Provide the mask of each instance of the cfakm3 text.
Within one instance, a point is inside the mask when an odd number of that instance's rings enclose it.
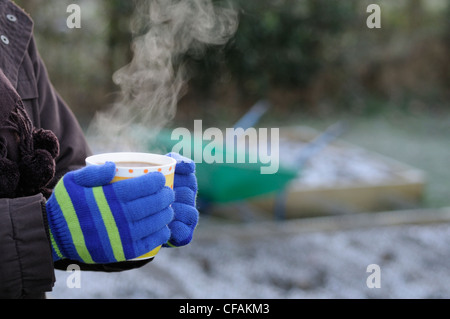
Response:
[[[269,304],[247,304],[229,303],[225,304],[221,307],[213,306],[190,305],[187,303],[186,305],[180,306],[179,313],[182,314],[204,314],[209,317],[214,312],[218,312],[228,314],[269,314]]]

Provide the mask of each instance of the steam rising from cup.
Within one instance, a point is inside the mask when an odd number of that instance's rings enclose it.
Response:
[[[119,98],[107,111],[97,112],[87,132],[95,151],[138,151],[155,135],[174,118],[179,100],[185,92],[189,75],[183,63],[183,57],[186,53],[201,58],[203,52],[209,45],[223,45],[233,36],[237,29],[238,23],[237,12],[230,6],[221,6],[211,0],[141,0],[136,3],[136,8],[131,27],[134,38],[132,45],[133,58],[130,63],[114,73],[113,80],[120,88]]]

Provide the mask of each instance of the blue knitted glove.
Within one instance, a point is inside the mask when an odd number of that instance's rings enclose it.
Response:
[[[197,180],[195,174],[195,163],[191,160],[176,153],[173,152],[166,155],[177,160],[175,172],[174,183],[175,201],[172,205],[175,214],[173,221],[169,224],[169,228],[171,231],[171,236],[169,241],[164,247],[177,247],[184,246],[190,243],[193,237],[193,234],[198,223],[199,217],[199,213],[196,206],[197,189],[198,191]]]
[[[46,207],[54,260],[66,258],[88,264],[103,264],[128,260],[144,255],[159,246],[167,242],[170,237],[170,231],[167,226],[173,218],[173,211],[170,206],[174,200],[174,192],[169,187],[165,187],[165,176],[160,173],[152,173],[136,178],[110,184],[115,174],[115,164],[108,161],[105,165],[97,166],[90,166],[66,174],[56,186],[52,195],[48,201]]]

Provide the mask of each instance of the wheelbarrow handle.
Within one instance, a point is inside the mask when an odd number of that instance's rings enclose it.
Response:
[[[248,112],[239,120],[238,121],[234,126],[235,130],[237,128],[242,128],[245,130],[256,125],[262,116],[267,112],[270,107],[270,103],[265,100],[261,100],[254,104]]]

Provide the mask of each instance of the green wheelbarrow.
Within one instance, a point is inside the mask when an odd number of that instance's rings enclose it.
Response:
[[[287,168],[280,165],[278,171],[273,174],[261,174],[261,167],[269,165],[258,161],[252,163],[246,160],[244,163],[238,163],[238,158],[242,155],[238,152],[233,152],[234,160],[230,162],[222,161],[225,163],[208,163],[202,160],[196,163],[196,173],[198,184],[198,196],[201,201],[209,203],[227,203],[241,201],[251,198],[275,192],[286,187],[286,185],[298,175],[298,171],[291,168]],[[156,149],[162,152],[170,152],[179,141],[171,139],[171,131],[167,130],[163,130],[149,146],[149,150]],[[214,155],[219,158],[227,159],[227,148],[214,148]],[[192,150],[195,144],[201,145],[203,152],[209,143],[201,140],[192,140]],[[249,154],[245,154],[244,158],[249,160]]]

